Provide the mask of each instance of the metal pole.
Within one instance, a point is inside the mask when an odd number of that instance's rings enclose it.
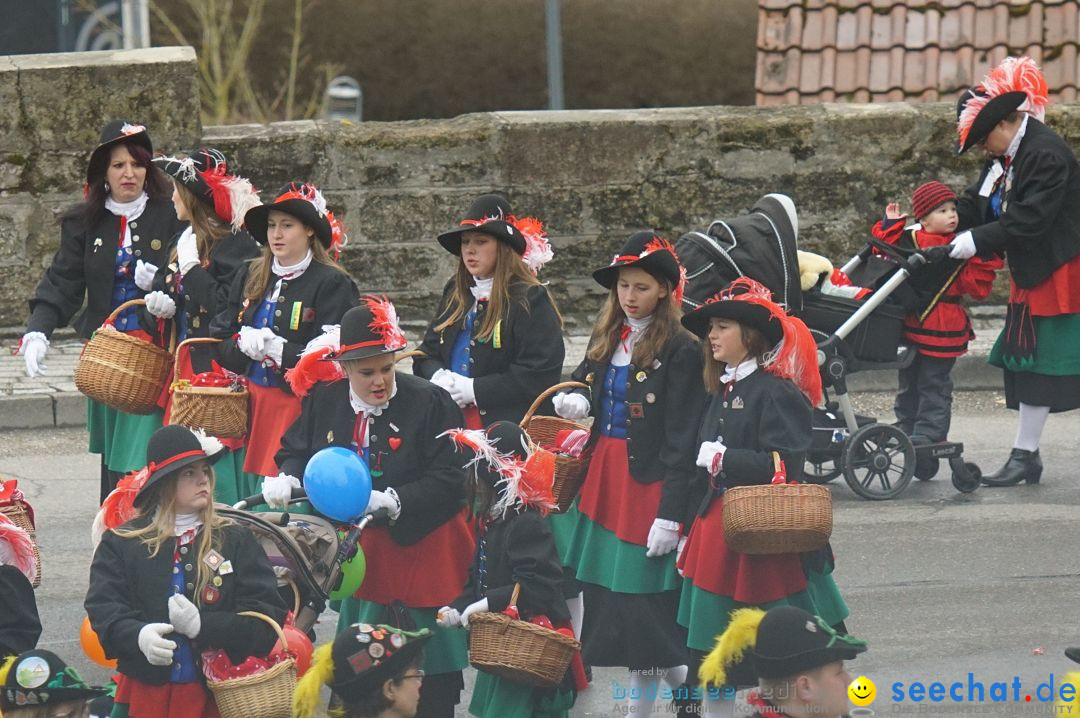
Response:
[[[560,110],[565,109],[563,85],[563,76],[561,39],[560,0],[546,0],[546,38],[549,106],[549,110]]]

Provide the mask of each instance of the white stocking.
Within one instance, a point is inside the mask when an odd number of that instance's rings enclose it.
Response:
[[[575,637],[580,640],[583,622],[584,613],[583,594],[579,592],[576,596],[566,599],[566,604],[570,614],[571,622]]]
[[[1050,410],[1048,406],[1037,406],[1020,403],[1019,408],[1019,419],[1014,447],[1030,451],[1038,450],[1042,432]]]
[[[714,697],[705,697],[703,701],[704,714],[710,718],[732,718],[736,712],[734,711],[736,702],[734,698]]]
[[[627,705],[633,715],[648,715],[652,714],[656,696],[658,692],[658,681],[654,670],[653,675],[647,675],[640,671],[630,671],[628,699]]]
[[[688,668],[686,665],[673,666],[675,667],[657,669],[663,676],[664,680],[671,689],[676,689],[684,684],[687,678]]]

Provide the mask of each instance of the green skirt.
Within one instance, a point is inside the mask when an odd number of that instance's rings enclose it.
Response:
[[[134,415],[118,411],[88,398],[87,423],[89,438],[88,450],[92,453],[102,454],[107,469],[119,473],[126,473],[143,468],[146,464],[146,449],[150,436],[163,424],[163,411],[159,409],[148,415]]]
[[[428,628],[434,633],[433,638],[428,641],[424,649],[425,658],[422,667],[426,674],[434,675],[459,671],[469,666],[466,630],[459,628],[447,628],[436,625],[436,608],[419,609],[415,608],[407,608],[416,629]],[[339,611],[338,633],[354,623],[383,624],[388,623],[389,607],[363,600],[350,598],[340,602]]]
[[[593,521],[586,515],[575,510],[577,522],[569,541],[563,561],[575,569],[577,580],[598,585],[616,593],[652,594],[677,589],[682,582],[675,568],[676,552],[671,552],[662,557],[646,558],[646,547],[621,540],[611,531]]]
[[[567,559],[567,555],[570,545],[572,536],[579,519],[579,513],[577,509],[577,501],[576,498],[566,512],[549,514],[547,521],[554,539],[558,556],[563,567],[572,565]]]
[[[513,682],[485,672],[478,671],[471,700],[469,706],[469,714],[483,718],[566,718],[576,699],[575,693],[568,689],[541,689]]]
[[[746,605],[727,597],[704,590],[689,581],[684,581],[682,588],[677,621],[688,629],[688,646],[693,649],[707,652],[713,649],[719,636],[727,629],[731,612]],[[822,618],[830,625],[836,625],[848,616],[848,609],[831,575],[831,566],[823,573],[808,571],[806,589],[778,600],[758,605],[763,611],[782,604],[796,606]]]
[[[1074,313],[1047,317],[1032,316],[1036,339],[1035,355],[1033,360],[1018,367],[1012,360],[1006,360],[1003,353],[1004,331],[1000,334],[991,351],[987,361],[992,365],[1016,372],[1027,372],[1055,376],[1080,375],[1080,313]]]

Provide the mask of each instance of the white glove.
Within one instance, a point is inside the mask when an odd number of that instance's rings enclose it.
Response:
[[[451,397],[459,407],[463,408],[476,404],[474,389],[474,379],[470,377],[466,377],[459,374],[453,373],[453,385],[449,390]]]
[[[286,508],[291,498],[292,489],[301,487],[301,483],[298,478],[284,473],[272,477],[268,476],[263,479],[261,490],[264,499],[271,508]]]
[[[719,465],[715,467],[716,471],[714,471],[714,460],[717,455],[721,455],[721,463],[722,461],[722,455],[726,449],[725,445],[720,441],[708,441],[702,443],[699,448],[696,465],[704,469],[714,475],[720,469]]]
[[[445,606],[437,612],[437,625],[449,628],[458,627],[462,625],[462,615],[457,609],[447,606]]]
[[[387,488],[386,491],[379,491],[375,490],[371,492],[368,505],[364,513],[372,513],[381,509],[387,509],[390,520],[395,520],[400,516],[401,510],[401,505],[400,500],[396,492],[393,488]]]
[[[650,529],[647,540],[647,550],[646,557],[658,557],[663,556],[676,549],[679,543],[679,526],[677,522],[656,518]]]
[[[553,403],[556,414],[564,419],[573,420],[579,420],[585,418],[589,415],[591,408],[590,402],[585,396],[575,393],[559,393],[553,399]]]
[[[965,231],[956,236],[950,244],[949,256],[954,259],[966,260],[972,257],[976,254],[976,248],[971,231]]]
[[[184,635],[191,639],[195,639],[199,634],[201,627],[201,619],[199,609],[183,594],[178,593],[171,596],[168,601],[169,619],[175,631]]]
[[[200,263],[195,233],[189,229],[182,233],[177,244],[177,263],[180,274],[185,274],[192,268]]]
[[[456,374],[446,369],[438,369],[433,375],[430,381],[434,384],[442,388],[452,394],[455,381]]]
[[[676,551],[676,569],[681,578],[684,576],[684,569],[677,567],[680,561],[686,545],[688,537],[684,536],[679,539]]]
[[[137,260],[134,276],[134,282],[139,289],[149,292],[152,288],[154,278],[158,270],[157,266],[142,260]]]
[[[174,300],[165,293],[161,291],[154,291],[146,294],[144,298],[147,310],[154,316],[158,318],[167,319],[171,318],[175,315],[176,309],[176,304]]]
[[[160,666],[167,666],[171,664],[176,646],[175,642],[164,638],[165,634],[174,632],[173,626],[165,623],[151,623],[145,625],[139,632],[137,642],[140,650],[151,665]]]
[[[474,614],[480,612],[486,612],[489,610],[488,605],[488,599],[485,597],[467,607],[461,614],[461,625],[467,628],[469,621],[469,617]]]
[[[282,337],[273,333],[269,328],[265,328],[263,332],[270,332],[269,336],[265,338],[264,344],[265,356],[275,362],[279,367],[282,365],[283,353],[286,344],[286,340]]]
[[[241,327],[238,338],[237,345],[241,352],[250,358],[255,361],[261,361],[266,357],[266,352],[264,348],[265,340],[263,329],[259,329],[245,325]]]
[[[19,349],[19,354],[23,356],[27,375],[32,378],[46,373],[46,367],[43,363],[49,345],[49,341],[42,332],[28,332],[23,337]]]

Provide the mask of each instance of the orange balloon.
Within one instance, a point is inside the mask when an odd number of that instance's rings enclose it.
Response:
[[[80,644],[84,653],[91,661],[100,666],[111,669],[115,669],[118,665],[116,659],[107,659],[103,648],[98,638],[91,625],[89,618],[85,617],[80,629]]]

